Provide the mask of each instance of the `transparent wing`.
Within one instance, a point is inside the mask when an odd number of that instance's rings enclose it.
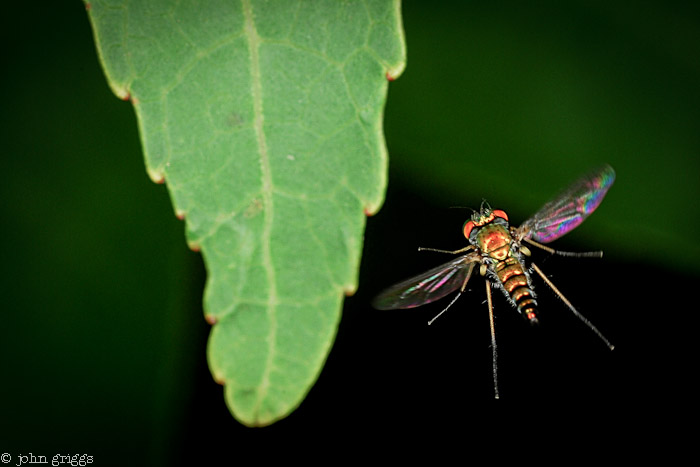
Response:
[[[383,310],[390,309],[401,309],[417,307],[439,299],[461,287],[479,257],[477,253],[462,256],[419,275],[399,283],[387,289],[381,293],[373,300],[372,305],[377,309]]]
[[[605,165],[581,178],[558,196],[546,204],[529,219],[518,228],[516,235],[518,239],[529,238],[542,243],[548,243],[564,235],[575,228],[599,206],[608,190],[615,180],[615,172],[609,165]]]

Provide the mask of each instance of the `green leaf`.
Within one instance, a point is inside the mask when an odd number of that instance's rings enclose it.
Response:
[[[111,88],[119,98],[130,99],[136,110],[149,174],[154,181],[166,181],[178,216],[185,218],[189,245],[201,249],[209,273],[204,302],[206,317],[214,325],[209,344],[209,362],[214,378],[225,385],[225,398],[235,417],[247,425],[266,425],[289,414],[303,399],[320,372],[334,338],[345,293],[355,291],[365,218],[382,204],[386,181],[387,159],[381,119],[387,91],[387,78],[397,77],[403,71],[405,56],[399,1],[380,0],[341,2],[264,1],[180,2],[157,1],[131,2],[122,1],[92,1],[88,6],[98,50]]]

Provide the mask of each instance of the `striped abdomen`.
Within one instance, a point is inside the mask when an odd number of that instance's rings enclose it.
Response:
[[[533,323],[537,323],[537,303],[535,299],[535,295],[530,286],[527,273],[517,258],[513,256],[509,256],[503,260],[497,262],[494,266],[495,272],[506,292],[516,305],[519,312]]]

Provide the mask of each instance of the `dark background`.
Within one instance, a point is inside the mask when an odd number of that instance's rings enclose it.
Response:
[[[98,465],[186,465],[253,452],[262,457],[309,457],[327,435],[353,452],[370,442],[411,451],[397,436],[448,431],[472,449],[484,444],[546,446],[563,438],[594,451],[599,446],[624,444],[622,433],[641,444],[653,432],[655,446],[675,432],[669,418],[687,416],[692,399],[693,323],[697,307],[700,170],[700,13],[689,3],[655,2],[641,8],[596,1],[522,7],[515,1],[487,7],[478,2],[405,2],[404,11],[409,67],[390,87],[385,129],[391,159],[390,184],[383,210],[368,220],[358,293],[347,299],[336,341],[321,376],[297,411],[268,429],[242,427],[230,415],[206,365],[207,326],[200,306],[205,277],[201,256],[186,249],[183,226],[175,217],[165,187],[152,184],[145,173],[133,110],[111,94],[99,65],[84,5],[76,1],[16,8],[2,16],[4,102],[0,116],[4,152],[0,161],[0,187],[3,233],[0,287],[0,451],[16,455],[90,454]],[[454,249],[465,246],[459,230],[470,211],[450,206],[478,207],[483,197],[507,212],[516,226],[574,178],[605,161],[617,169],[617,180],[600,208],[585,224],[553,245],[566,251],[606,250],[603,260],[559,258],[535,251],[535,259],[563,292],[617,347],[612,353],[537,279],[542,326],[532,330],[498,293],[494,295],[499,353],[500,401],[493,401],[490,342],[483,281],[477,276],[464,296],[429,328],[426,323],[447,304],[442,302],[414,310],[377,312],[368,305],[373,295],[392,283],[446,261],[445,255],[416,252],[418,246]],[[446,450],[448,442],[424,440],[427,449]],[[273,450],[284,440],[295,444],[297,451]]]

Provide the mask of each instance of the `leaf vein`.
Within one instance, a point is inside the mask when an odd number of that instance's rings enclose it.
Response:
[[[259,55],[259,48],[261,41],[256,29],[252,6],[249,0],[242,1],[246,34],[248,41],[251,69],[251,80],[254,111],[253,121],[259,149],[262,180],[262,189],[264,222],[261,241],[262,257],[268,281],[268,299],[267,310],[270,315],[270,334],[268,340],[269,347],[256,405],[258,411],[266,396],[270,381],[270,373],[275,354],[276,319],[274,315],[277,303],[275,276],[270,249],[270,244],[273,216],[272,183],[271,172],[268,150],[263,128],[264,122],[262,96],[262,84]]]

